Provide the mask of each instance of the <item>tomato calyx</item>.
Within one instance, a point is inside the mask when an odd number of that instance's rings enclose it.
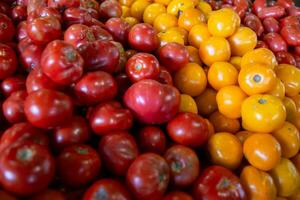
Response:
[[[135,66],[136,70],[140,71],[143,67],[144,66],[140,63],[139,63]]]
[[[7,29],[8,25],[7,27],[7,24],[2,22],[1,24],[0,22],[0,29],[3,30]]]
[[[89,153],[88,149],[80,147],[78,147],[74,150],[79,154],[82,155],[87,155]]]
[[[76,52],[72,49],[66,48],[65,53],[64,54],[67,60],[67,61],[72,62],[76,60],[77,56],[76,57]]]
[[[255,74],[257,75],[254,75],[253,80],[257,83],[261,82],[262,78],[259,74]]]
[[[181,162],[174,161],[173,163],[172,161],[171,167],[173,172],[179,173],[182,169],[183,167],[181,163]]]
[[[220,190],[228,189],[232,187],[231,181],[230,180],[226,178],[222,178],[216,186],[217,189]]]
[[[28,161],[32,160],[32,159],[34,155],[34,153],[31,149],[27,148],[21,148],[23,149],[19,149],[17,152],[16,156],[18,160],[23,161]]]
[[[267,100],[265,99],[259,99],[258,102],[259,104],[263,104],[267,103]]]

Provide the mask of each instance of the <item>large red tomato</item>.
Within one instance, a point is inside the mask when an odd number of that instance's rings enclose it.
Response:
[[[0,40],[2,43],[9,42],[13,39],[15,30],[14,25],[11,19],[4,14],[0,13]]]
[[[2,81],[1,86],[2,93],[7,97],[11,95],[11,94],[20,90],[22,90],[26,89],[25,84],[25,78],[22,76],[12,76],[7,78]]]
[[[17,58],[15,53],[11,47],[7,45],[0,43],[0,80],[2,80],[8,77],[9,77],[16,71],[17,67]]]
[[[75,24],[68,27],[64,34],[64,41],[72,45],[76,48],[80,47],[81,45],[88,44],[88,43],[96,41],[96,39],[94,35],[93,30],[87,26],[82,24]]]
[[[106,29],[110,32],[115,40],[125,45],[127,44],[128,36],[130,30],[130,26],[127,22],[120,18],[110,18],[110,19],[106,21],[105,25]]]
[[[138,136],[138,143],[140,147],[140,149],[144,152],[150,152],[160,154],[160,155],[164,153],[166,149],[167,138],[166,137],[164,133],[159,127],[153,126],[145,126],[139,131]]]

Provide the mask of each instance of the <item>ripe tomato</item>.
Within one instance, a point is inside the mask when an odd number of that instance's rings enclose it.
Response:
[[[178,199],[183,200],[193,200],[192,196],[191,196],[187,193],[179,191],[172,191],[174,192],[170,192],[164,196],[163,200],[180,200]]]
[[[277,33],[269,33],[265,35],[263,39],[264,39],[264,41],[272,51],[276,53],[276,52],[285,51],[286,53],[287,49],[287,45],[282,36]]]
[[[248,52],[244,55],[243,56],[241,62],[241,68],[243,68],[251,64],[263,64],[267,66],[272,69],[274,69],[277,64],[276,58],[272,51],[268,50],[270,49],[262,48],[258,48]]]
[[[2,81],[1,86],[2,93],[7,97],[11,95],[11,94],[20,90],[22,90],[26,89],[25,84],[25,78],[22,76],[12,76],[7,78]]]
[[[126,22],[129,26],[130,27],[131,27],[139,23],[139,22],[136,18],[132,17],[126,17],[125,19],[124,17],[124,22]]]
[[[165,31],[169,28],[174,27],[176,27],[178,23],[177,17],[173,15],[168,13],[160,13],[155,19],[153,23],[153,25],[156,31],[158,32]]]
[[[185,94],[181,94],[180,97],[180,105],[179,112],[189,112],[197,114],[198,112],[197,105],[194,99],[190,96]]]
[[[154,199],[158,199],[162,198],[163,194],[166,192],[170,177],[169,167],[165,159],[158,155],[153,153],[148,153],[138,156],[137,158],[131,165],[128,170],[126,178],[127,184],[131,192],[136,199],[142,199],[147,200]],[[135,181],[139,179],[141,181]]]
[[[11,47],[7,45],[3,44],[0,44],[0,80],[2,80],[9,77],[16,71],[17,67],[17,58],[15,53]]]
[[[280,27],[279,28],[279,23],[275,18],[271,17],[268,17],[264,19],[263,21],[264,31],[265,29],[266,33],[270,33],[272,32],[274,33],[279,31]]]
[[[286,110],[286,121],[293,122],[293,121],[297,116],[298,112],[297,114],[297,107],[293,99],[292,99],[288,97],[284,97],[282,100],[283,103]]]
[[[161,47],[169,43],[176,43],[184,45],[185,43],[185,39],[183,35],[178,31],[172,29],[178,28],[180,27],[172,27],[168,29],[165,31],[161,31],[163,32],[158,33],[158,37],[160,41],[160,45]]]
[[[218,109],[218,108],[216,100],[216,96],[217,92],[214,90],[210,88],[206,88],[201,95],[195,98],[195,101],[197,105],[198,111],[200,115],[208,116],[209,115]]]
[[[242,143],[243,144],[247,138],[251,136],[251,135],[255,133],[248,131],[240,131],[235,134],[235,135]]]
[[[268,92],[266,93],[272,95],[279,98],[279,99],[283,99],[285,95],[285,86],[283,82],[278,78],[275,78],[275,82],[276,82],[272,89]]]
[[[231,57],[229,62],[239,71],[240,71],[241,67],[241,61],[242,57],[237,56],[233,56]]]
[[[286,64],[279,64],[275,69],[276,74],[279,79],[284,83],[285,87],[285,91],[287,96],[294,96],[300,93],[300,69],[292,65]]]
[[[196,5],[195,6],[195,1],[187,0],[173,0],[168,4],[167,9],[167,13],[171,14],[175,16],[180,16],[181,13],[186,10],[190,8],[194,8]]]
[[[235,133],[239,131],[241,127],[240,128],[240,123],[238,119],[232,119],[225,116],[218,111],[216,111],[209,116],[209,120],[212,124],[213,125],[216,132],[224,132]]]
[[[64,41],[72,45],[76,48],[77,48],[81,45],[82,45],[95,41],[96,39],[92,29],[89,27],[85,25],[81,24],[75,24],[70,26],[69,26],[67,30],[65,31],[64,36]]]
[[[2,13],[0,13],[0,25],[1,23],[0,32],[0,41],[3,43],[9,42],[13,39],[15,30],[14,25],[11,19],[6,15]]]
[[[205,21],[205,17],[203,13],[199,10],[194,8],[190,8],[185,10],[180,15],[178,19],[178,26],[184,28],[188,31],[190,31],[192,27],[198,24],[206,22]]]
[[[160,73],[158,79],[157,79],[160,83],[169,85],[173,85],[173,80],[171,74],[166,68],[161,66]]]
[[[42,53],[45,47],[44,45],[37,45],[31,42],[31,43],[27,45],[24,49],[20,51],[20,62],[23,68],[27,71],[31,71],[32,69],[39,68],[40,66],[40,61]],[[19,43],[19,45],[20,47],[23,41],[23,40]],[[24,41],[26,40],[25,38]]]
[[[31,197],[31,200],[49,200],[53,199],[58,200],[66,200],[66,197],[65,196],[61,191],[57,190],[48,189],[46,190],[36,194]]]
[[[170,168],[170,181],[175,185],[173,186],[182,187],[190,186],[197,178],[200,172],[200,162],[196,154],[192,149],[182,145],[175,145],[171,147],[165,152],[164,157],[168,164]]]
[[[208,25],[204,23],[200,23],[198,24],[193,26],[189,31],[188,40],[190,45],[195,46],[193,47],[199,48],[202,43],[206,40],[211,37],[211,36],[208,30],[207,26]]]
[[[161,155],[165,152],[166,148],[167,139],[164,132],[158,127],[154,126],[144,126],[138,133],[138,142],[139,146],[143,153],[144,152],[149,152],[156,153],[160,155]]]
[[[151,5],[147,6],[145,10],[144,11],[143,16],[143,20],[144,22],[152,25],[153,24],[155,19],[158,15],[162,13],[166,13],[166,8],[163,4],[159,3],[152,3]]]
[[[202,64],[202,62],[199,55],[198,50],[196,47],[192,46],[188,46],[185,48],[187,48],[189,55],[189,62],[191,63],[195,63],[201,66]]]
[[[99,9],[100,19],[104,20],[104,21],[108,19],[113,18],[121,17],[122,14],[122,10],[120,4],[118,4],[118,2],[114,0],[105,0],[100,4]]]
[[[131,16],[135,18],[139,21],[142,21],[143,17],[143,14],[146,8],[151,4],[150,1],[146,0],[137,0],[133,2],[131,6],[130,11]]]
[[[206,199],[207,200],[246,200],[246,195],[244,189],[243,189],[238,177],[237,177],[229,170],[223,167],[219,166],[211,166],[206,168],[200,177],[199,177],[194,186],[193,195],[196,200]]]
[[[116,41],[121,43],[124,45],[126,45],[128,40],[128,35],[131,27],[129,23],[128,23],[124,20],[120,18],[111,18],[105,22],[105,27],[113,37]]]
[[[286,118],[286,111],[284,106],[281,100],[271,95],[253,95],[244,100],[241,110],[242,124],[243,128],[250,131],[257,132],[269,133],[283,126],[284,122]]]
[[[205,14],[205,15],[207,19],[209,14],[212,10],[212,8],[211,5],[207,2],[203,1],[199,1],[201,2],[198,2],[197,8]]]

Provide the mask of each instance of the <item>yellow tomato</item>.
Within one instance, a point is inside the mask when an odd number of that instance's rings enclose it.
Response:
[[[241,69],[239,74],[238,77],[238,81],[241,88],[246,94],[251,95],[256,94],[265,93],[272,90],[276,84],[276,75],[274,71],[268,67],[262,64],[257,63],[259,64],[253,64]]]
[[[215,111],[217,112],[212,113],[209,117],[210,122],[212,123],[216,132],[224,132],[235,133],[239,131],[240,129],[240,125],[239,120],[235,119],[232,119],[228,118],[220,113],[221,112]]]
[[[278,78],[277,77],[275,83],[276,81],[276,83],[272,89],[268,92],[266,93],[269,94],[270,94],[281,99],[283,99],[285,95],[285,87],[282,81]]]
[[[195,2],[190,0],[172,0],[168,5],[167,9],[167,13],[171,14],[175,16],[180,16],[181,13],[185,10],[190,8],[194,8],[195,6]]]
[[[247,138],[249,137],[253,134],[255,133],[248,131],[240,131],[236,133],[236,137],[242,142],[240,143],[244,143]]]
[[[150,5],[152,3],[148,0],[137,0],[131,5],[130,12],[131,16],[135,18],[139,21],[142,21],[143,17],[144,9],[145,11],[146,7]]]
[[[292,122],[295,118],[296,116],[297,118],[297,108],[295,103],[292,99],[288,97],[284,97],[282,100],[283,103],[285,107],[286,111],[286,120],[290,122]]]
[[[237,56],[242,56],[246,53],[254,49],[257,43],[257,36],[255,32],[251,29],[247,27],[240,27],[234,34],[230,36],[228,40],[230,44],[231,50],[232,55]]]
[[[209,3],[208,3],[204,1],[200,1],[197,6],[198,9],[202,11],[205,15],[207,18],[209,14],[212,10],[212,8]]]
[[[170,0],[154,0],[155,3],[159,3],[165,5],[166,6],[172,1]]]
[[[279,79],[284,83],[285,87],[285,91],[287,96],[294,96],[300,93],[300,69],[292,65],[286,64],[279,64],[275,69],[276,74]]]
[[[242,57],[236,56],[232,56],[234,57],[231,57],[229,62],[230,62],[239,72],[241,68],[241,61]]]
[[[192,46],[186,46],[187,49],[189,53],[189,62],[196,63],[199,65],[203,64],[202,63],[198,53],[198,49]]]
[[[214,62],[209,69],[208,74],[208,80],[210,85],[216,90],[218,90],[226,86],[234,85],[237,83],[238,77],[238,72],[235,67],[231,64],[227,62]]]
[[[212,65],[214,62],[223,61],[228,61],[230,58],[230,46],[228,42],[225,38],[219,37],[210,37],[202,42],[199,49],[199,53],[200,57],[204,63],[208,66]]]
[[[171,42],[175,42],[183,45],[185,44],[184,39],[182,35],[182,34],[177,31],[172,31],[166,30],[168,31],[165,31],[158,33],[158,37],[160,41],[160,46],[164,46],[166,44]]]
[[[177,18],[173,15],[166,13],[160,13],[155,19],[153,25],[155,29],[159,32],[162,31],[166,31],[168,28],[177,26]]]
[[[131,27],[138,23],[139,23],[137,19],[133,17],[127,17],[123,19],[125,20],[123,21],[126,21]]]
[[[171,27],[166,30],[171,33],[177,34],[179,33],[182,37],[184,41],[184,44],[187,44],[188,40],[188,30],[187,32],[184,28],[176,26],[175,27]]]
[[[275,168],[270,171],[270,175],[271,175],[274,181],[277,188],[278,195],[285,197],[291,196],[292,194],[296,192],[300,185],[300,179],[299,174],[296,168],[293,163],[289,160],[285,158],[281,158],[279,165],[278,163]]]
[[[214,36],[225,37],[225,38],[230,36],[235,33],[236,30],[239,25],[239,18],[233,9],[227,8],[222,8],[222,9],[215,11],[211,12],[209,15],[207,25],[208,23],[208,29],[210,33]]]
[[[249,131],[256,132],[269,133],[274,131],[277,129],[282,127],[286,118],[286,111],[282,101],[278,98],[271,95],[252,95],[244,100],[242,104],[241,110],[242,124],[243,128]]]
[[[217,110],[216,93],[217,95],[216,91],[210,88],[206,88],[203,93],[199,96],[195,98],[196,103],[198,108],[198,111],[200,115],[205,115],[205,116],[209,115]]]
[[[175,74],[174,81],[175,86],[183,93],[192,96],[197,96],[201,94],[205,89],[207,84],[207,80],[206,75],[202,67],[199,65],[195,63],[189,63],[182,68]]]
[[[119,0],[119,3],[124,6],[130,7],[135,0]]]
[[[244,99],[246,99],[247,95],[237,86],[227,86],[220,89],[217,94],[216,99],[219,111],[224,115],[229,118],[235,119],[240,118],[241,114],[241,106]]]
[[[211,36],[209,32],[208,31],[207,25],[204,23],[199,23],[191,28],[189,32],[188,38],[189,44],[197,48],[199,48],[201,43],[206,40]]]
[[[190,96],[185,94],[181,94],[180,98],[181,102],[180,100],[180,106],[179,111],[182,112],[189,112],[197,114],[198,112],[196,103],[194,99]]]
[[[251,165],[261,170],[267,171],[275,167],[280,161],[281,153],[281,149],[280,145],[276,139],[270,134],[262,133],[255,133],[248,137],[244,143],[243,147],[243,151],[246,158]]]
[[[279,129],[273,132],[273,135],[279,143],[280,143],[282,152],[282,156],[286,158],[290,158],[294,156],[298,153],[300,146],[300,137],[299,132],[296,127],[292,124],[288,122],[285,122],[283,126]]]
[[[300,169],[300,153],[298,153],[298,155],[297,153],[295,157],[294,155],[294,157],[290,159],[293,163],[297,169],[299,173]]]
[[[221,132],[215,134],[211,136],[208,142],[208,152],[210,156],[211,161],[213,164],[220,165],[233,170],[237,168],[240,164],[243,158],[242,145],[238,138],[232,134],[230,133],[225,132]]]
[[[162,13],[166,13],[166,9],[164,5],[162,4],[156,3],[154,3],[152,4],[147,7],[146,8],[143,14],[143,21],[146,23],[153,24],[154,21],[157,16]]]
[[[243,169],[240,176],[241,183],[246,193],[249,200],[273,200],[276,198],[276,194],[277,192],[275,184],[271,176],[267,173],[256,168],[252,166],[247,166],[243,168]]]
[[[290,98],[294,101],[294,102],[296,106],[297,110],[297,113],[300,113],[300,94],[298,94]]]
[[[181,15],[179,17],[178,22],[178,26],[183,28],[187,30],[188,31],[190,31],[192,27],[198,24],[206,22],[205,21],[205,17],[203,13],[199,10],[194,8],[190,8],[188,9],[183,11]]]
[[[130,8],[127,6],[121,6],[122,12],[122,16],[121,17],[123,18],[131,16],[130,15]]]
[[[271,50],[264,48],[259,48],[248,52],[242,57],[241,64],[241,68],[243,68],[251,64],[259,64],[257,63],[263,64],[271,68],[272,69],[274,69],[277,64],[277,61],[275,56]]]

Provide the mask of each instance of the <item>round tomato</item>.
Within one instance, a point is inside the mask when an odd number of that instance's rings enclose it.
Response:
[[[144,22],[152,25],[154,22],[155,18],[159,15],[163,13],[166,13],[166,8],[163,4],[159,3],[152,3],[151,5],[147,6],[143,14],[143,20]]]
[[[211,114],[217,110],[218,108],[217,101],[216,103],[216,98],[217,92],[214,90],[210,88],[206,88],[202,93],[201,95],[195,98],[195,102],[196,102],[199,114],[206,116]]]
[[[235,134],[238,139],[243,143],[245,142],[247,138],[251,136],[251,135],[255,133],[248,131],[240,131]]]
[[[279,64],[275,69],[276,74],[279,79],[284,83],[285,87],[285,91],[287,96],[294,96],[300,93],[300,69],[292,65],[286,64]]]
[[[180,15],[178,19],[178,26],[184,28],[188,31],[190,31],[192,27],[198,24],[206,22],[205,21],[205,17],[203,13],[199,10],[194,8],[191,8],[184,10]]]
[[[211,36],[208,30],[207,25],[208,24],[202,23],[198,23],[198,24],[193,26],[189,31],[188,40],[190,45],[195,46],[193,47],[199,48],[202,43],[206,40],[211,37]]]
[[[7,78],[2,81],[1,86],[2,93],[7,97],[9,97],[12,93],[17,92],[17,91],[26,89],[25,82],[26,79],[22,76],[12,76]]]
[[[272,69],[274,69],[277,64],[276,58],[272,51],[268,49],[264,48],[260,48],[247,52],[247,53],[243,55],[241,62],[241,68],[247,67],[250,64],[263,64],[267,66]]]
[[[0,41],[3,43],[9,42],[13,39],[15,31],[14,25],[11,19],[6,15],[0,12],[0,25],[1,23],[0,32]]]
[[[179,112],[189,112],[197,114],[198,112],[197,105],[194,99],[190,96],[185,94],[181,94],[180,97],[180,103]]]
[[[241,61],[242,57],[237,56],[233,56],[231,57],[229,62],[239,71],[240,71],[241,67]]]
[[[198,49],[196,47],[192,46],[188,46],[186,47],[189,53],[189,62],[191,63],[195,63],[201,66],[202,62],[200,58],[198,53]]]
[[[135,18],[139,21],[142,21],[143,17],[143,14],[146,8],[151,4],[150,1],[146,0],[137,0],[133,2],[130,8],[130,12],[131,16]]]
[[[16,71],[17,67],[17,58],[15,53],[11,47],[7,45],[3,44],[0,44],[0,80],[2,80],[9,77]]]
[[[166,149],[166,147],[167,139],[164,132],[158,127],[154,126],[144,126],[140,131],[139,129],[138,138],[138,143],[140,147],[140,149],[144,152],[150,152],[160,154],[160,155],[164,153]]]
[[[285,95],[285,86],[283,82],[278,78],[275,78],[275,82],[276,82],[272,89],[268,92],[266,93],[272,95],[281,99],[283,99]]]
[[[177,26],[178,22],[177,17],[173,15],[168,13],[160,13],[155,19],[153,23],[153,25],[156,31],[160,32],[162,31],[166,31],[168,28]]]

